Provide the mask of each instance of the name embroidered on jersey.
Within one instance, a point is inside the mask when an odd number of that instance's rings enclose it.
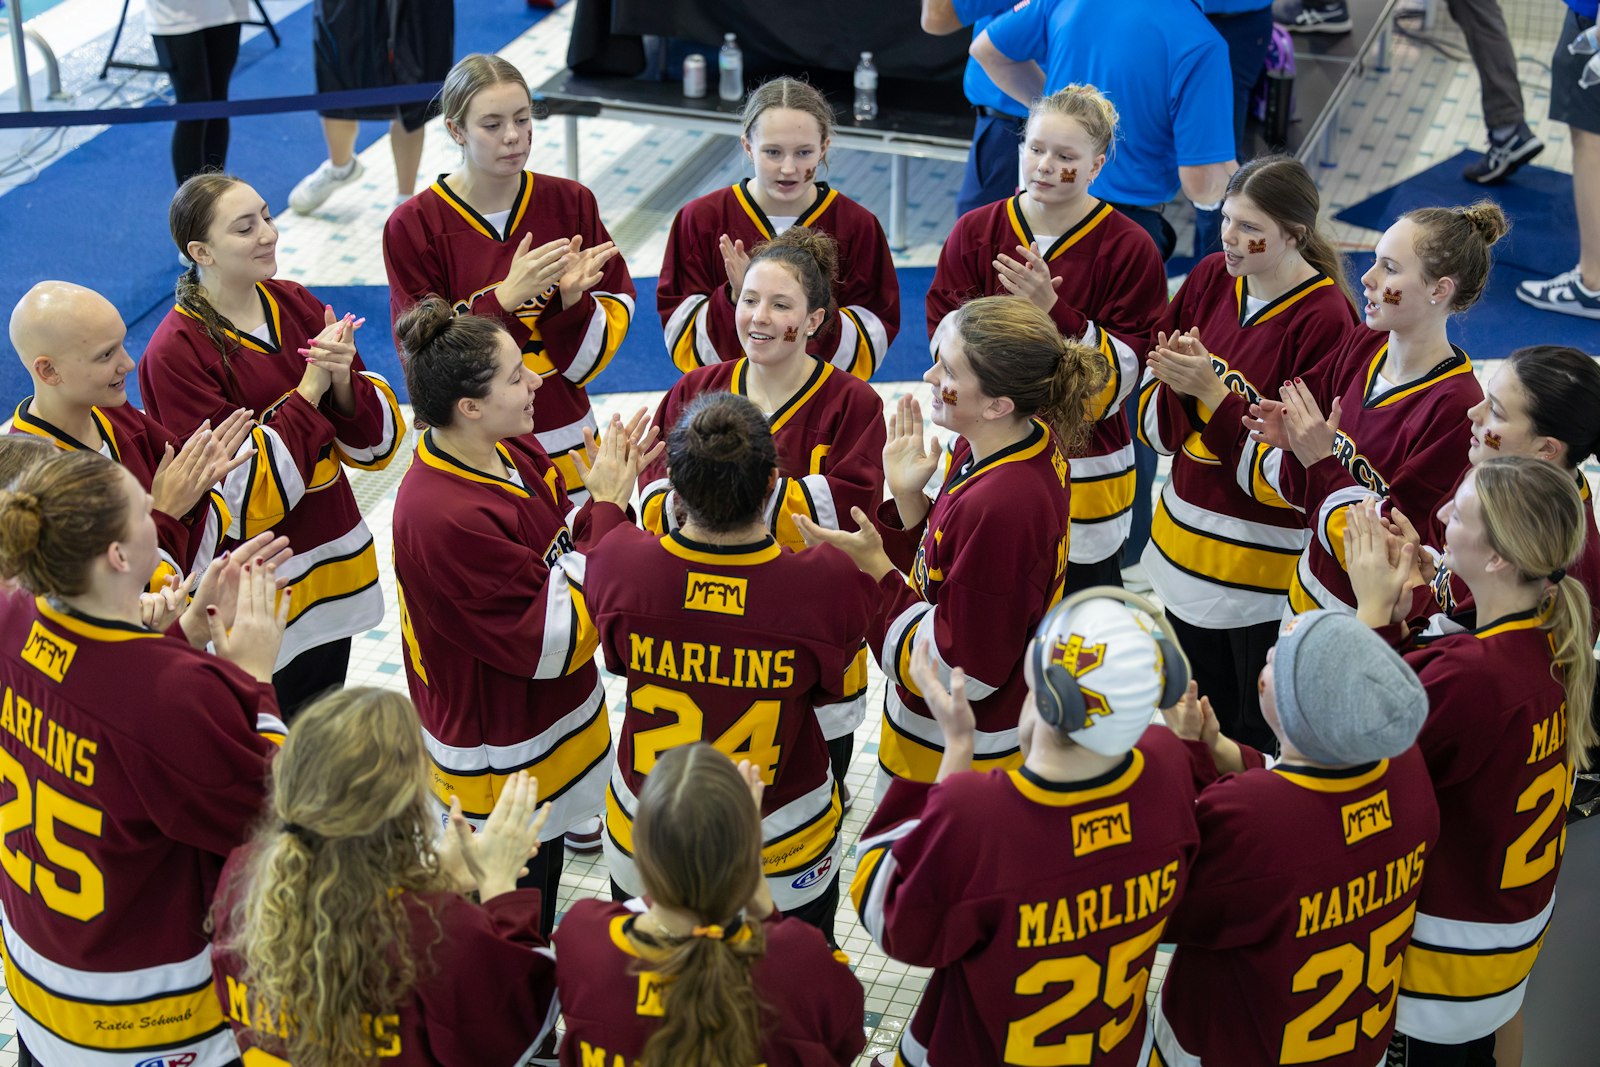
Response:
[[[77,651],[77,645],[45,629],[40,622],[35,621],[21,653],[22,659],[58,683],[63,681]]]
[[[1387,789],[1341,807],[1341,818],[1345,843],[1349,846],[1392,827],[1392,813]]]
[[[1127,801],[1119,804],[1076,814],[1072,817],[1071,824],[1074,855],[1080,857],[1106,848],[1130,843],[1133,839],[1130,807]]]
[[[734,577],[689,571],[686,576],[686,588],[683,606],[685,610],[739,616],[745,615],[748,580],[741,577]]]
[[[1348,435],[1341,431],[1336,433],[1333,448],[1333,455],[1360,485],[1382,496],[1388,496],[1390,491],[1389,483],[1379,474],[1370,460],[1358,451],[1354,442]]]

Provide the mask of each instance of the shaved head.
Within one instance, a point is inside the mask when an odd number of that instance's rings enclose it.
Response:
[[[126,401],[123,379],[134,366],[123,347],[127,330],[116,307],[98,292],[70,282],[51,280],[33,285],[12,311],[9,326],[10,341],[34,382],[36,396],[48,390],[57,391],[75,404],[113,406]]]
[[[123,332],[120,314],[107,299],[91,289],[66,281],[48,280],[34,285],[14,308],[10,320],[10,341],[24,363],[30,365],[37,357],[82,354],[94,350],[109,332]]]

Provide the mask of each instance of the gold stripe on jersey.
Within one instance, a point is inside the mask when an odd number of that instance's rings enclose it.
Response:
[[[1307,790],[1326,793],[1350,792],[1366,788],[1384,777],[1389,767],[1389,760],[1385,759],[1371,765],[1340,769],[1313,768],[1296,765],[1277,765],[1271,769],[1285,780]]]
[[[1116,518],[1124,514],[1132,507],[1136,497],[1136,471],[1131,469],[1087,478],[1073,477],[1070,515],[1072,524],[1101,522]]]
[[[751,179],[745,178],[731,187],[737,201],[765,239],[770,241],[777,236],[774,226],[748,189]],[[825,182],[817,181],[815,185],[816,199],[811,206],[797,217],[794,225],[803,227],[811,225],[815,219],[830,207],[839,194]]]
[[[39,614],[60,628],[82,637],[101,642],[122,642],[134,640],[159,639],[165,637],[164,633],[145,629],[141,626],[109,620],[95,619],[54,608],[44,596],[36,597],[35,604]]]
[[[442,178],[431,185],[428,190],[439,196],[467,222],[472,228],[485,237],[504,244],[521,224],[531,204],[534,188],[534,175],[526,170],[521,173],[519,187],[503,234],[496,232],[494,226],[448,186]]]
[[[363,544],[346,554],[321,561],[287,587],[291,594],[289,620],[290,625],[305,612],[326,603],[352,597],[378,584],[379,577],[374,544],[368,534]]]
[[[1107,331],[1096,325],[1091,325],[1096,333],[1095,347],[1108,363],[1108,374],[1106,384],[1089,402],[1086,409],[1092,421],[1100,421],[1107,417],[1114,402],[1122,392],[1122,366],[1110,335]]]
[[[1282,497],[1278,490],[1266,473],[1266,464],[1271,456],[1276,450],[1262,442],[1252,442],[1244,460],[1249,464],[1250,478],[1250,494],[1254,500],[1268,506],[1293,510],[1293,506]],[[1281,465],[1283,454],[1278,451],[1278,460]]]
[[[66,451],[80,450],[99,453],[100,448],[93,448],[45,420],[30,413],[27,409],[34,397],[30,396],[23,399],[18,405],[13,416],[12,425],[15,430],[50,441],[60,449]],[[121,464],[121,451],[115,439],[114,429],[108,418],[96,407],[91,407],[91,417],[105,447],[114,461]]]
[[[850,374],[863,380],[869,380],[876,368],[879,360],[866,325],[862,320],[858,312],[848,307],[841,307],[838,312],[842,319],[848,319],[856,331],[856,341],[848,370]]]
[[[396,395],[385,379],[378,375],[370,373],[361,374],[378,392],[381,402],[386,406],[392,431],[386,448],[367,457],[358,459],[336,441],[334,446],[342,463],[361,470],[375,471],[384,469],[394,457],[405,434],[405,424],[402,410]]]
[[[691,295],[685,302],[694,302],[693,310],[688,313],[675,337],[667,337],[667,346],[674,366],[684,374],[705,365],[696,343],[701,318],[705,313],[710,298],[703,295]]]
[[[1091,232],[1115,210],[1109,203],[1101,201],[1098,207],[1093,209],[1082,219],[1054,242],[1049,249],[1039,249],[1041,257],[1051,262],[1079,242]],[[1023,247],[1031,246],[1036,239],[1021,208],[1021,192],[1007,201],[1007,214],[1014,233]]]
[[[587,721],[565,737],[558,739],[545,754],[519,766],[470,772],[443,767],[430,749],[431,789],[439,804],[448,807],[452,794],[460,799],[464,813],[475,818],[485,818],[492,812],[496,800],[511,776],[523,770],[538,780],[540,803],[556,800],[610,755],[610,730],[603,699],[596,702]]]
[[[1235,289],[1239,326],[1246,327],[1266,322],[1284,312],[1316,291],[1335,284],[1332,279],[1319,273],[1268,303],[1258,312],[1253,315],[1248,314],[1248,292],[1245,275],[1236,279]]]
[[[1010,771],[1008,776],[1013,786],[1026,798],[1038,804],[1055,807],[1070,807],[1112,797],[1130,788],[1142,776],[1146,757],[1135,747],[1126,757],[1122,766],[1109,772],[1113,777],[1105,783],[1085,789],[1077,788],[1058,788],[1055,784],[1036,780],[1026,771],[1019,769]]]
[[[888,715],[884,715],[879,747],[879,761],[883,768],[896,778],[930,783],[935,781],[944,752],[943,747],[931,745],[901,730]],[[973,758],[970,769],[980,772],[990,770],[1014,770],[1022,765],[1021,749],[1012,748],[1009,752]]]
[[[0,938],[0,957],[4,964],[6,987],[17,1007],[41,1026],[63,1040],[88,1048],[127,1052],[180,1047],[220,1031],[227,1026],[210,980],[197,987],[147,999],[114,1002],[78,1000],[48,989],[16,964],[4,940]]]
[[[607,367],[627,334],[631,321],[632,313],[627,303],[616,295],[602,292],[593,292],[597,308],[604,316],[604,324],[599,353],[588,370],[572,384],[578,387],[586,387]]]
[[[256,288],[264,313],[269,336],[265,342],[253,334],[239,330],[226,320],[220,322],[222,333],[243,348],[262,354],[273,354],[280,351],[282,333],[281,328],[282,319],[280,306],[264,283],[257,282]],[[197,321],[204,322],[198,315],[180,305],[175,305],[175,311]]]
[[[1461,1001],[1478,1000],[1498,996],[1513,990],[1528,978],[1541,948],[1546,933],[1542,931],[1531,943],[1498,951],[1483,949],[1459,949],[1429,945],[1413,939],[1405,952],[1401,988],[1402,995],[1415,998]]]
[[[816,359],[816,366],[801,388],[774,411],[769,421],[773,435],[777,433],[791,418],[813,398],[826,380],[831,376],[835,369],[831,364]],[[735,366],[730,384],[730,393],[748,398],[749,360],[745,357],[739,360]]]
[[[432,428],[424,432],[418,443],[416,454],[418,459],[428,466],[462,478],[466,480],[499,488],[520,499],[528,499],[531,495],[528,489],[508,479],[483,472],[469,466],[443,450],[434,441]],[[516,469],[508,451],[503,443],[497,442],[495,448],[508,470]]]
[[[1299,548],[1282,549],[1239,541],[1182,522],[1172,515],[1162,494],[1158,499],[1152,522],[1151,542],[1172,566],[1199,579],[1218,584],[1266,594],[1281,594],[1291,587],[1297,562],[1302,554]]]
[[[661,545],[669,553],[687,561],[720,566],[755,566],[769,562],[780,555],[780,549],[776,541],[770,537],[762,541],[744,545],[711,545],[699,543],[684,537],[679,531],[665,535],[661,540]]]
[[[958,473],[947,482],[943,491],[947,495],[953,496],[972,483],[981,476],[1007,463],[1031,460],[1051,446],[1051,436],[1044,424],[1036,418],[1030,418],[1032,429],[1029,436],[1016,444],[995,453],[981,464]]]
[[[1446,379],[1462,374],[1472,374],[1473,370],[1470,360],[1465,352],[1452,343],[1453,355],[1439,363],[1421,378],[1413,382],[1400,385],[1375,395],[1372,391],[1386,360],[1389,344],[1386,340],[1374,355],[1368,369],[1363,390],[1363,407],[1374,408],[1388,406]]]

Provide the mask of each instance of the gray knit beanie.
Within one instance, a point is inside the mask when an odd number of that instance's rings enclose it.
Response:
[[[1324,764],[1359,764],[1397,756],[1413,744],[1428,713],[1428,697],[1414,671],[1373,631],[1351,615],[1319,609],[1297,616],[1277,642],[1273,668],[1273,694],[1283,733],[1292,746],[1312,761]]]

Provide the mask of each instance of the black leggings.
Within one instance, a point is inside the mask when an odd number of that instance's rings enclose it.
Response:
[[[241,24],[232,23],[179,35],[152,35],[158,59],[169,75],[177,103],[227,100],[231,75],[239,55]],[[180,121],[176,123],[171,144],[171,159],[176,182],[180,184],[189,177],[208,169],[222,170],[225,166],[230,134],[229,120],[225,118]]]
[[[282,720],[289,726],[301,709],[329,691],[343,688],[347,676],[352,640],[347,637],[307,649],[274,673],[273,681]]]

